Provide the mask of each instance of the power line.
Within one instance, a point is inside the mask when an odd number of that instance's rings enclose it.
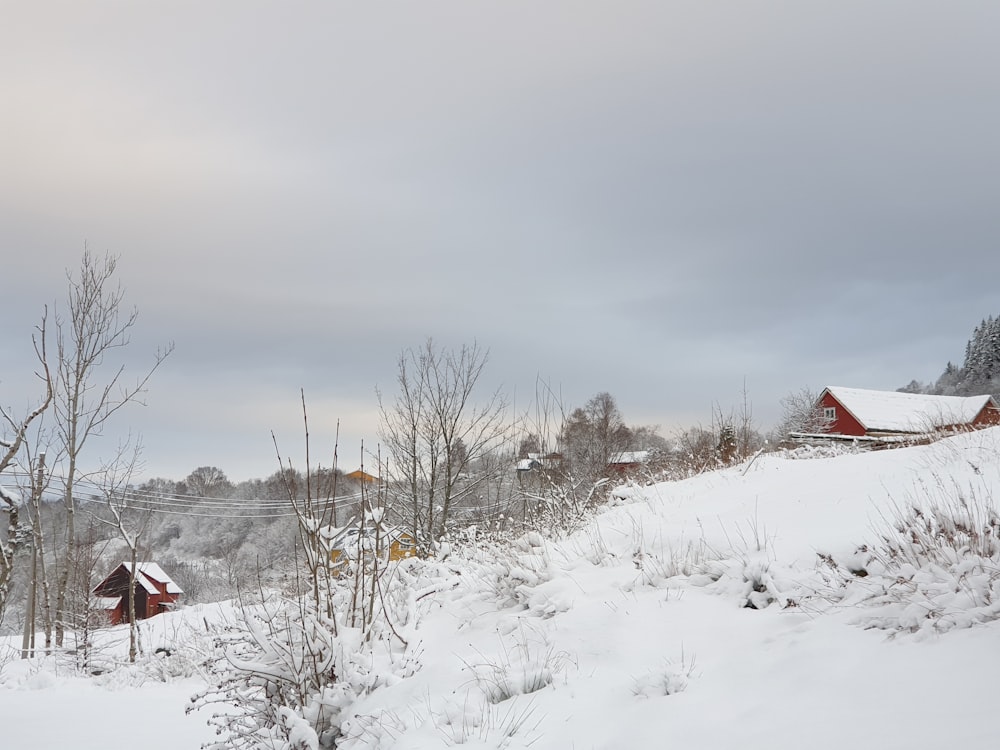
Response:
[[[291,500],[257,500],[235,497],[212,497],[143,490],[130,487],[123,494],[124,501],[137,503],[135,508],[157,513],[217,518],[279,518],[296,516]],[[351,494],[312,500],[318,504],[334,503],[349,507],[361,501],[363,497],[362,491]],[[75,485],[83,491],[96,495],[103,493],[104,488],[96,482],[86,479],[78,479]],[[7,472],[6,477],[24,480],[31,477],[27,472]],[[62,475],[50,475],[50,479],[65,480]],[[92,497],[82,499],[98,502],[102,499]]]

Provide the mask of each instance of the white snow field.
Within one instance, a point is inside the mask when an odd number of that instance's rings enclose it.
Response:
[[[1000,646],[1000,559],[995,499],[1000,495],[1000,428],[948,438],[932,445],[808,460],[770,454],[746,464],[679,482],[619,489],[612,504],[560,541],[526,535],[510,550],[491,543],[453,546],[451,557],[433,562],[404,561],[405,575],[419,586],[412,599],[420,618],[406,626],[405,668],[376,681],[344,710],[337,747],[433,750],[452,747],[551,750],[600,750],[673,747],[753,750],[875,748],[879,750],[999,746],[994,695]],[[236,616],[225,606],[198,605],[144,622],[145,648],[169,644],[181,653],[83,678],[55,659],[21,662],[10,639],[0,659],[0,748],[38,748],[179,750],[216,739],[203,713],[184,714],[190,698],[207,680],[190,648],[222,618]],[[921,510],[904,534],[891,531],[891,522],[914,506]],[[182,656],[190,669],[169,665]],[[388,660],[376,652],[372,665]]]

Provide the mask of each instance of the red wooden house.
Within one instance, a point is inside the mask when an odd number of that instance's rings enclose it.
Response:
[[[643,450],[641,451],[623,451],[612,456],[607,467],[609,474],[623,476],[635,473],[643,469],[649,461],[651,451]]]
[[[139,562],[136,566],[135,595],[136,620],[145,619],[167,610],[175,604],[182,590],[155,562]],[[129,621],[128,597],[131,563],[123,562],[92,590],[97,602],[97,608],[103,610],[108,616],[111,625],[117,625]]]
[[[1000,408],[991,395],[967,397],[942,396],[850,388],[832,386],[824,389],[817,402],[817,408],[823,409],[824,433],[830,437],[885,438],[926,435],[937,432],[974,429],[1000,424]]]

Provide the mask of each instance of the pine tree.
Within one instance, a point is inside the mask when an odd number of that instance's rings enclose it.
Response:
[[[956,372],[950,362],[948,367],[939,379],[935,390],[947,395],[971,396],[1000,392],[1000,317],[994,318],[992,315],[976,326],[966,346],[965,360],[961,369]]]

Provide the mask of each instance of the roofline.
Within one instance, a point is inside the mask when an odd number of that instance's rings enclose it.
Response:
[[[829,394],[866,432],[873,431],[885,433],[888,431],[870,427],[855,414],[829,389],[834,388],[849,388],[848,386],[826,386],[817,398],[816,404],[818,408],[825,394]],[[985,396],[986,400],[970,422],[941,425],[942,429],[966,424],[970,424],[982,414],[985,409],[991,405],[1000,411],[1000,404],[993,398],[992,394],[979,394],[974,396],[956,397],[948,397],[937,394],[911,394],[945,398],[975,399]],[[913,435],[925,434],[927,430],[915,429],[913,430],[891,430],[886,434],[898,434]],[[881,391],[874,389],[851,388],[858,391],[867,391],[879,393],[898,393],[898,391]]]

